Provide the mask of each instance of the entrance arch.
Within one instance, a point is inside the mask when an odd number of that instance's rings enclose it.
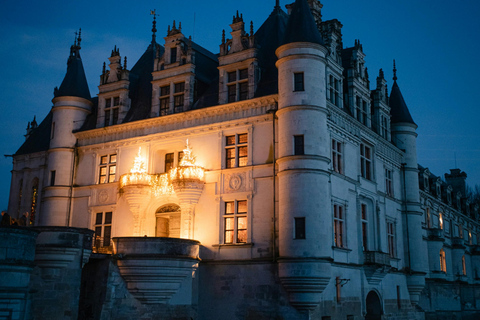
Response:
[[[158,208],[155,213],[156,219],[156,226],[155,237],[161,237],[180,238],[180,222],[181,210],[179,205],[173,204],[167,204]]]
[[[367,313],[365,317],[365,320],[381,320],[381,317],[383,313],[380,299],[378,295],[375,291],[370,291],[367,296],[366,301],[366,307]]]

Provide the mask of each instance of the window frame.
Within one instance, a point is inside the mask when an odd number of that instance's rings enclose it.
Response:
[[[296,92],[304,92],[305,90],[305,81],[304,72],[294,72],[293,75],[293,91]]]
[[[387,219],[386,223],[387,233],[387,240],[388,252],[391,258],[396,258],[397,253],[396,246],[396,223],[393,221],[388,221]]]
[[[243,132],[241,133],[237,133],[224,136],[224,147],[225,153],[224,158],[225,164],[224,168],[228,169],[240,167],[244,167],[248,166],[249,160],[249,138],[250,134],[247,132]],[[229,140],[233,137],[234,139],[234,143],[230,143]],[[240,153],[245,151],[247,153],[241,156]],[[240,140],[244,138],[242,137],[246,137],[244,140]],[[231,153],[233,149],[233,154]]]
[[[331,140],[332,156],[331,154],[332,160],[332,170],[340,174],[344,174],[343,157],[343,153],[344,147],[343,143],[333,138]]]
[[[305,139],[304,135],[295,135],[293,136],[294,144],[294,155],[305,155]]]
[[[119,116],[119,110],[121,105],[120,100],[120,96],[113,96],[111,97],[105,98],[104,119],[104,127],[106,127],[118,124]]]
[[[346,237],[345,226],[345,217],[346,213],[345,206],[341,204],[335,203],[333,206],[333,221],[334,247],[339,248],[347,248],[346,240],[345,235]]]
[[[393,197],[394,197],[393,180],[393,170],[386,168],[385,169],[385,192],[388,196]]]
[[[294,217],[294,239],[297,240],[302,240],[306,239],[306,218],[304,217]]]
[[[366,179],[367,180],[373,181],[373,148],[365,143],[361,143],[360,146],[360,165],[361,163],[360,169],[362,178]]]
[[[363,251],[368,251],[369,241],[369,226],[368,211],[368,207],[366,203],[361,203],[360,206],[361,213],[360,219],[361,217],[361,225],[362,243]]]
[[[227,103],[230,103],[247,100],[249,99],[249,68],[247,67],[228,71],[226,71],[226,82],[225,80],[227,90],[226,91],[227,95],[226,99]]]
[[[92,222],[94,233],[93,237],[94,243],[94,247],[98,253],[99,248],[102,251],[106,251],[113,246],[112,236],[113,224],[113,210],[94,210]],[[107,240],[106,233],[107,229],[109,235]],[[107,216],[110,216],[109,221],[107,221]],[[98,237],[98,230],[100,230],[100,234]],[[98,218],[101,214],[100,222]],[[103,250],[100,248],[108,248]]]
[[[98,173],[97,178],[98,176],[98,184],[105,184],[112,183],[116,181],[116,177],[117,169],[116,171],[117,161],[117,154],[115,153],[108,153],[110,154],[101,155],[99,156]],[[102,162],[105,157],[107,158],[107,162]],[[102,169],[105,168],[105,174],[102,174]],[[106,177],[104,181],[102,181],[102,177]],[[112,162],[112,158],[114,159]],[[112,171],[113,168],[113,173]]]
[[[338,107],[340,107],[341,87],[341,80],[337,79],[333,74],[329,74],[329,82],[328,87],[329,93],[329,97],[328,101],[329,101],[334,105]]]
[[[247,199],[237,199],[233,200],[229,200],[223,201],[222,224],[222,235],[223,239],[222,243],[228,245],[243,245],[249,243],[249,203]],[[239,234],[240,230],[244,232],[245,241],[239,240]],[[239,218],[244,220],[245,226],[243,229],[238,226],[240,225]],[[239,212],[239,203],[244,205],[244,211]],[[233,221],[233,225],[228,227],[227,219]],[[229,235],[227,238],[227,232],[232,232],[231,241],[226,239],[231,237]],[[229,210],[229,205],[233,205],[233,211]]]
[[[439,253],[440,263],[440,271],[446,273],[447,273],[446,262],[446,254],[444,249],[442,248]]]

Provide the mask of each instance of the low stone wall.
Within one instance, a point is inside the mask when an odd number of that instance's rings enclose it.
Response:
[[[30,282],[30,277],[34,266],[33,262],[35,254],[35,243],[38,233],[37,231],[24,227],[0,227],[0,319],[19,320],[28,319],[28,290]]]

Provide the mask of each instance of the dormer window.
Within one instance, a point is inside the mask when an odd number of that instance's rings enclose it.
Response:
[[[177,60],[177,48],[175,47],[170,49],[170,63],[175,63]]]
[[[340,84],[340,80],[339,80],[332,75],[330,75],[329,78],[329,101],[336,106],[340,106],[340,89],[341,85]]]
[[[160,116],[166,115],[169,114],[170,96],[170,85],[168,85],[160,88]]]
[[[237,101],[248,100],[248,69],[246,68],[244,69],[236,70],[227,73],[227,81],[228,101],[229,103]]]
[[[357,96],[356,99],[356,116],[357,120],[366,126],[368,125],[367,118],[368,120],[368,105],[366,101],[361,98],[362,97]]]
[[[452,193],[450,189],[450,187],[447,191],[447,200],[448,204],[451,204],[452,202]]]
[[[110,98],[106,98],[105,101],[105,111],[104,126],[116,125],[118,122],[119,113],[120,99],[119,97],[114,97]]]
[[[170,84],[160,87],[159,100],[159,115],[161,116],[171,114],[170,107],[170,102],[173,101],[173,113],[179,113],[184,111],[185,101],[185,82],[181,82],[173,84],[173,94],[172,92]]]
[[[181,82],[174,85],[174,109],[175,113],[183,112],[184,110],[184,96],[185,86],[185,82]]]
[[[425,176],[424,179],[424,190],[428,192],[429,190],[429,181],[428,177]]]

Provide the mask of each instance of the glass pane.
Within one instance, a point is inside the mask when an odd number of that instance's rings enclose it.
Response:
[[[100,225],[99,227],[95,227],[95,235],[96,237],[100,237],[102,236],[102,232],[100,231],[102,231],[102,227]]]
[[[226,139],[226,144],[227,146],[234,145],[235,145],[235,136],[227,136]]]
[[[235,159],[227,159],[226,166],[226,168],[234,168],[235,166]]]
[[[101,176],[100,179],[99,183],[102,184],[106,182],[106,176]]]
[[[100,170],[100,174],[101,176],[105,176],[107,173],[107,167],[101,167]]]
[[[247,157],[243,157],[239,158],[239,167],[242,167],[247,165]]]
[[[110,163],[116,163],[116,157],[117,157],[115,153],[114,155],[110,155]]]
[[[97,213],[96,216],[96,220],[95,224],[98,225],[102,224],[103,213],[101,212],[99,213]]]
[[[247,201],[245,200],[241,201],[238,201],[237,204],[237,213],[247,213]]]
[[[110,175],[108,181],[109,179],[109,183],[111,183],[115,181],[115,175]]]
[[[248,82],[244,82],[239,84],[240,93],[239,100],[242,101],[248,99]]]
[[[226,202],[225,205],[225,214],[234,214],[234,202]]]
[[[247,79],[248,77],[248,69],[243,69],[239,70],[239,80]]]
[[[169,95],[170,93],[170,86],[163,86],[165,87],[161,87],[161,91],[160,95],[162,96]]]
[[[235,156],[235,149],[233,148],[228,148],[230,149],[226,149],[226,155],[227,159],[231,159],[233,158],[234,160]]]
[[[111,99],[109,98],[105,100],[105,108],[110,108],[111,106]]]
[[[247,229],[247,217],[238,217],[237,220],[237,229],[240,230]]]
[[[248,142],[248,134],[239,134],[238,137],[238,142],[239,144],[243,144]]]
[[[228,72],[228,82],[231,82],[236,81],[236,71],[232,71],[234,72]]]
[[[111,165],[109,168],[109,173],[110,175],[114,175],[116,172],[116,167],[115,165]]]
[[[101,159],[100,163],[103,164],[107,164],[108,162],[108,156],[102,156]]]
[[[243,147],[239,147],[238,149],[239,153],[239,157],[246,157],[248,155],[247,151],[247,147],[245,146]]]
[[[233,85],[229,85],[228,88],[228,102],[235,102],[236,100],[236,86],[235,84]]]
[[[233,237],[234,233],[232,229],[231,231],[225,231],[225,242],[226,244],[230,244],[233,243]]]
[[[174,93],[177,93],[184,92],[185,84],[184,82],[180,83],[175,84]]]
[[[245,230],[238,230],[237,235],[237,243],[246,243],[247,241],[247,231]]]
[[[114,106],[120,105],[119,104],[119,97],[114,97]]]
[[[106,212],[105,215],[105,222],[103,223],[107,224],[111,224],[112,222],[112,212]]]
[[[225,221],[225,230],[234,230],[234,219],[232,218],[226,218]]]

